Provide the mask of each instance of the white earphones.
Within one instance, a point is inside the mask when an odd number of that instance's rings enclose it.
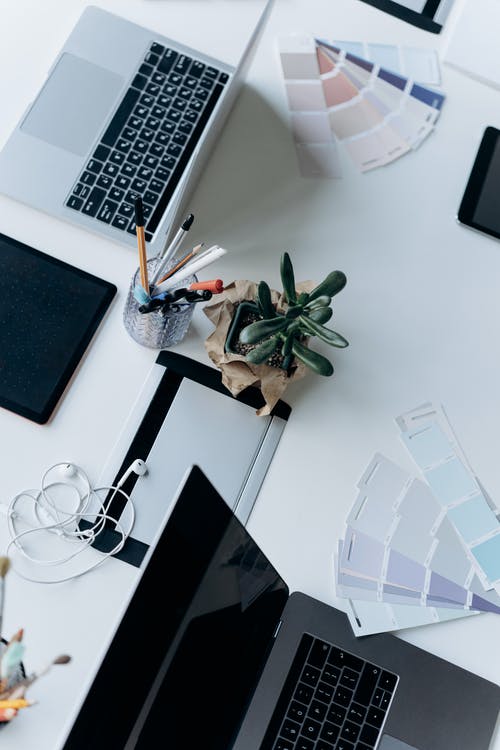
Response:
[[[40,490],[24,490],[13,498],[6,509],[9,530],[11,538],[6,553],[13,547],[24,559],[41,566],[63,566],[90,548],[104,529],[113,526],[112,531],[117,532],[119,537],[114,547],[105,553],[93,548],[90,554],[97,558],[83,569],[66,576],[49,580],[32,577],[20,570],[14,559],[13,569],[24,579],[38,583],[59,583],[79,577],[102,564],[106,559],[120,551],[132,530],[135,519],[135,510],[130,496],[121,488],[132,473],[141,476],[147,473],[147,466],[143,460],[136,459],[114,486],[93,488],[84,470],[70,462],[57,463],[47,469],[42,477]],[[25,546],[31,535],[55,534],[62,540],[56,544],[58,548],[67,547],[61,557],[34,557],[33,543]],[[119,520],[109,515],[109,508],[118,493],[126,501]],[[129,519],[125,529],[121,520],[128,510]],[[106,493],[107,500],[101,500],[100,493]],[[74,547],[70,552],[67,548],[68,543]],[[89,528],[81,528],[83,522]]]

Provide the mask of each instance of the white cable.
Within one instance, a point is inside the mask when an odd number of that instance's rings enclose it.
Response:
[[[20,577],[31,582],[52,584],[65,582],[79,577],[101,565],[105,560],[119,552],[123,547],[132,530],[135,520],[135,509],[130,497],[121,487],[132,472],[140,476],[147,472],[146,465],[138,458],[129,468],[115,486],[108,486],[93,488],[85,472],[78,466],[65,462],[55,464],[43,473],[40,490],[24,490],[12,498],[8,506],[0,506],[1,511],[6,514],[10,538],[6,552],[7,556],[13,545],[20,555],[32,563],[42,566],[60,566],[71,561],[91,546],[110,521],[120,536],[115,546],[106,553],[93,549],[100,557],[96,562],[73,574],[53,580],[45,580],[29,576],[19,570],[14,562],[13,569]],[[60,558],[42,559],[35,557],[24,543],[31,535],[45,533],[56,534],[70,545],[78,544],[77,549]],[[126,527],[117,519],[109,515],[109,509],[118,492],[124,497],[125,503],[124,510],[128,507],[130,515],[129,522]],[[70,494],[74,509],[70,510],[61,507],[53,495],[56,488]],[[16,507],[23,498],[29,501],[34,522]],[[79,521],[91,518],[92,522],[88,529],[79,529]],[[32,527],[19,532],[15,525],[20,522]],[[107,502],[101,501],[99,493],[111,493]],[[97,500],[97,506],[92,510],[92,500]],[[58,481],[50,481],[54,473]]]

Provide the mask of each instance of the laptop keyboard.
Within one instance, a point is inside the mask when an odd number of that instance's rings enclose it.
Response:
[[[269,727],[261,750],[373,750],[376,746],[398,682],[397,675],[305,633],[302,639]]]
[[[76,181],[66,202],[66,206],[130,234],[135,234],[134,200],[137,195],[142,197],[146,222],[146,240],[150,242],[174,191],[228,80],[228,74],[193,58],[154,42],[150,47],[133,80],[88,162]]]

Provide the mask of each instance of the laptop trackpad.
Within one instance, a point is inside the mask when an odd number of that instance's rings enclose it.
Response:
[[[417,748],[413,747],[402,741],[385,734],[382,737],[378,750],[417,750]]]
[[[123,85],[123,78],[117,74],[74,55],[65,53],[60,58],[21,126],[22,131],[80,156],[86,155],[99,132],[101,131]]]

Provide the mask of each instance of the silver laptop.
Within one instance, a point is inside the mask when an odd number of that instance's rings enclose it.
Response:
[[[189,193],[232,105],[270,9],[273,0],[267,0],[255,28],[250,29],[237,68],[96,7],[88,7],[83,13],[52,67],[42,88],[20,121],[0,154],[0,191],[31,206],[84,227],[125,245],[136,247],[133,198],[140,194],[145,207],[146,235],[149,256],[156,254],[180,217]]]

